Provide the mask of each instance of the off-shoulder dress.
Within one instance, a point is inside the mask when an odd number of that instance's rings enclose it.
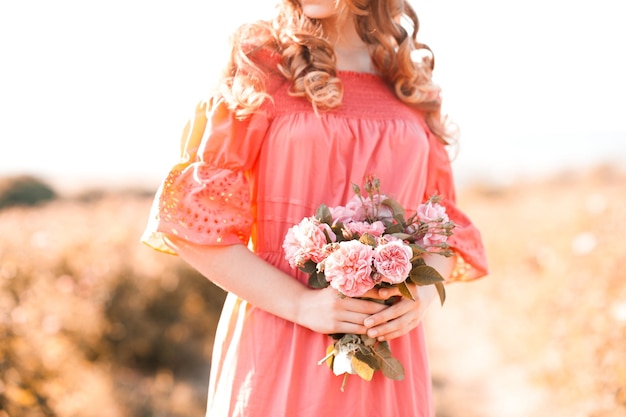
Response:
[[[306,284],[308,276],[289,268],[281,245],[288,228],[314,213],[321,203],[331,206],[345,204],[353,195],[351,183],[362,184],[365,176],[374,175],[381,179],[382,191],[395,199],[410,211],[432,194],[441,194],[451,220],[458,226],[450,240],[457,262],[452,280],[471,280],[487,274],[486,258],[480,232],[456,205],[451,163],[445,146],[428,130],[423,114],[401,103],[381,77],[373,74],[339,71],[344,87],[343,103],[339,109],[315,114],[309,101],[289,95],[287,83],[279,79],[270,80],[272,98],[258,112],[244,120],[237,119],[221,99],[213,98],[199,105],[183,133],[180,161],[171,168],[156,195],[143,241],[157,250],[172,252],[162,238],[170,234],[196,243],[210,245],[247,244],[258,256]],[[377,372],[369,383],[356,376],[350,378],[343,393],[340,389],[343,379],[317,363],[325,354],[331,338],[265,312],[232,294],[228,294],[217,329],[210,374],[207,417],[433,417],[434,411],[426,344],[422,324],[404,336],[390,341],[392,352],[405,366],[406,376],[403,381],[393,381]],[[249,276],[249,280],[264,279],[260,276]]]

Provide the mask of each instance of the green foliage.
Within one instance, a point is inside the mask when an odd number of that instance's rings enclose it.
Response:
[[[315,216],[321,223],[325,223],[331,225],[332,223],[332,216],[330,210],[325,204],[321,204],[317,209],[315,215]]]
[[[441,305],[444,304],[446,297],[444,282],[446,281],[436,269],[427,265],[423,264],[413,268],[410,273],[409,276],[410,281],[417,285],[423,286],[424,285],[435,285],[440,298]]]
[[[11,206],[33,206],[45,202],[56,199],[57,195],[53,188],[41,180],[32,176],[23,175],[23,176],[8,177],[0,180],[0,209]]]

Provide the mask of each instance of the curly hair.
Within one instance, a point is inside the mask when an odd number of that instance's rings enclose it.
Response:
[[[289,92],[292,96],[307,98],[316,112],[331,110],[341,105],[343,92],[342,81],[337,77],[336,57],[332,45],[325,35],[321,21],[305,16],[298,0],[279,0],[274,18],[243,25],[233,33],[231,54],[220,83],[220,93],[238,117],[244,118],[250,115],[271,97],[266,88],[267,74],[277,71],[291,84]],[[440,88],[432,82],[432,72],[434,68],[434,55],[428,46],[417,41],[419,22],[416,12],[406,0],[337,0],[341,17],[352,16],[359,36],[368,46],[374,69],[393,88],[398,99],[425,113],[428,126],[442,141],[448,143],[454,136],[446,117],[441,114]],[[263,61],[254,59],[255,54],[264,50],[278,56],[280,64],[274,67]],[[412,33],[407,32],[407,24]]]

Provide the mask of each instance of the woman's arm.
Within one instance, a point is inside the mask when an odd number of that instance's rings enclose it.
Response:
[[[194,244],[171,236],[167,240],[179,256],[211,281],[225,290],[231,292],[255,306],[273,314],[306,327],[314,331],[327,334],[340,333],[364,334],[367,330],[364,324],[366,318],[383,310],[387,307],[378,303],[346,297],[339,297],[338,292],[330,287],[321,290],[309,288],[282,271],[261,259],[242,244],[223,246],[207,246]]]

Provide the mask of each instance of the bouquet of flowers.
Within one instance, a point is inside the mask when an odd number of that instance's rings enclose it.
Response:
[[[314,216],[305,218],[290,228],[283,242],[285,257],[291,266],[309,274],[309,286],[316,288],[334,287],[344,297],[362,297],[368,291],[376,287],[397,286],[403,297],[415,300],[407,284],[436,286],[442,305],[445,299],[444,279],[438,271],[424,263],[423,255],[429,253],[451,256],[452,252],[446,242],[454,227],[440,201],[440,196],[434,195],[419,206],[414,214],[407,218],[404,208],[396,201],[381,193],[379,179],[369,176],[365,182],[363,194],[359,186],[352,184],[355,195],[345,206],[329,207],[323,204],[319,206]],[[344,375],[343,391],[348,374],[356,374],[367,381],[371,380],[375,371],[381,370],[386,377],[397,380],[404,379],[404,370],[402,364],[392,356],[388,341],[381,342],[366,335],[344,334],[335,334],[326,355],[318,364],[326,362],[336,375]],[[383,302],[392,303],[398,300],[391,299]]]

